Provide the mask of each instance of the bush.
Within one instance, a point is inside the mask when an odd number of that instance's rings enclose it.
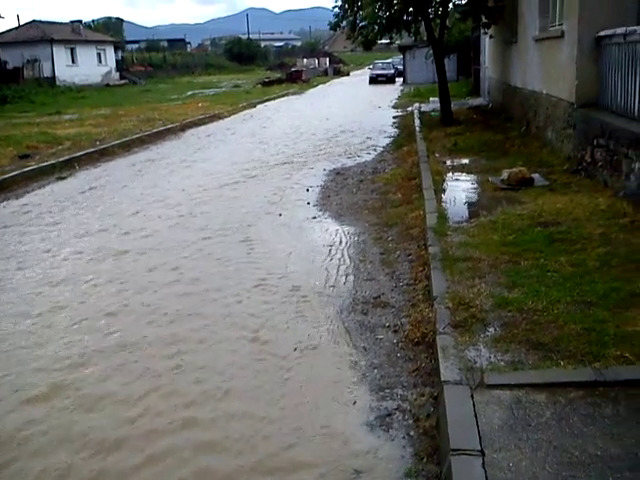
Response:
[[[44,98],[46,99],[54,89],[62,90],[66,87],[56,87],[44,81],[38,80],[29,80],[19,85],[0,85],[0,105],[6,105],[20,103],[37,103]]]
[[[233,71],[241,68],[236,64],[231,62],[218,53],[210,52],[162,51],[164,52],[146,52],[137,51],[125,53],[125,65],[129,68],[134,65],[147,66],[158,72],[189,73],[216,71]]]
[[[265,62],[268,58],[268,52],[256,42],[250,39],[246,39],[239,37],[233,39],[226,42],[223,49],[224,55],[228,60],[242,65],[253,65]]]

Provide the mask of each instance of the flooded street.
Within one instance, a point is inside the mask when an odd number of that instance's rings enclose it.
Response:
[[[368,87],[366,73],[360,73],[184,133],[0,205],[1,265],[0,302],[0,479],[156,479],[160,478],[253,479],[400,479],[410,456],[400,444],[368,428],[370,396],[359,372],[359,363],[340,319],[340,307],[349,297],[352,285],[352,233],[313,207],[327,169],[371,159],[394,134],[392,105],[400,86]]]

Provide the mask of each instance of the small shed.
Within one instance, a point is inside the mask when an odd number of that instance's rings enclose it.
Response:
[[[430,84],[437,83],[437,77],[431,48],[424,44],[413,44],[404,44],[399,47],[403,56],[404,70],[404,84]],[[457,81],[457,55],[453,54],[446,57],[445,61],[448,81]]]

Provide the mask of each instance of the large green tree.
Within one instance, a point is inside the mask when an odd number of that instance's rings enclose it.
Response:
[[[455,18],[454,9],[458,16],[462,11],[465,18],[474,17],[477,21],[484,15],[489,18],[490,0],[336,0],[334,11],[334,19],[331,26],[335,30],[344,28],[364,45],[370,45],[377,40],[394,36],[409,35],[416,39],[424,38],[431,48],[437,77],[442,124],[452,124],[454,120],[446,71],[445,59],[447,52],[447,35]]]
[[[118,17],[103,17],[101,18],[92,20],[84,23],[84,26],[94,31],[108,35],[119,41],[124,41],[124,32],[123,19]]]

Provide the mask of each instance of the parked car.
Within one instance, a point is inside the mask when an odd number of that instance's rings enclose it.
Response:
[[[378,83],[382,82],[385,83],[395,83],[396,73],[393,65],[391,61],[378,61],[374,62],[370,68],[369,79],[369,84]]]
[[[403,58],[402,56],[392,57],[391,61],[395,69],[396,75],[396,77],[403,77],[404,75],[404,63]]]

